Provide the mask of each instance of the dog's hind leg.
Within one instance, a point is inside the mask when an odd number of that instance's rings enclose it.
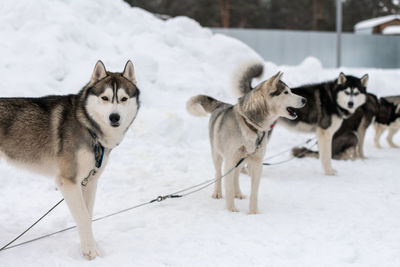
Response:
[[[249,173],[251,177],[251,190],[249,208],[249,214],[257,214],[258,212],[258,193],[260,180],[262,172],[262,157],[261,159],[255,158],[253,158],[248,161],[248,165]]]
[[[235,194],[235,198],[241,199],[245,199],[245,197],[241,192],[240,188],[239,177],[241,172],[244,169],[242,168],[241,167],[241,171],[236,171],[234,173],[234,178]]]
[[[78,231],[80,237],[81,247],[83,255],[89,259],[93,259],[100,255],[95,242],[92,231],[92,222],[85,202],[82,193],[81,184],[71,179],[61,176],[57,178],[57,185],[62,193],[72,215],[77,225]]]
[[[386,140],[387,138],[387,141],[391,147],[395,148],[399,148],[400,146],[399,146],[393,142],[393,137],[397,132],[399,129],[400,128],[396,127],[391,126],[393,127],[389,127],[389,131]]]
[[[222,191],[221,187],[222,179],[220,179],[222,175],[221,171],[222,167],[222,163],[223,159],[222,156],[216,153],[213,153],[212,156],[214,166],[215,170],[215,178],[218,179],[215,184],[214,188],[214,192],[212,196],[213,198],[218,199],[222,198]]]
[[[387,126],[384,125],[379,123],[374,123],[375,132],[374,141],[376,147],[378,148],[382,148],[381,144],[380,143],[380,138],[383,133],[386,129]]]
[[[332,141],[332,158],[338,160],[348,160],[350,159],[355,160],[357,155],[356,152],[356,148],[358,141],[358,137],[356,133],[357,132],[350,131],[342,134],[338,136],[335,136]]]

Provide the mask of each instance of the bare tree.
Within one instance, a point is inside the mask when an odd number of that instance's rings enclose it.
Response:
[[[221,26],[225,28],[228,28],[230,24],[230,13],[231,5],[230,0],[218,0],[219,10],[220,10]]]

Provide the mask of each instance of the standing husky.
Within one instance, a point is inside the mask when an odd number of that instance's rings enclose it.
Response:
[[[338,160],[344,160],[360,158],[365,159],[364,148],[364,140],[367,129],[372,122],[378,112],[379,106],[378,100],[375,95],[368,93],[366,102],[361,106],[348,118],[344,120],[340,128],[336,132],[333,137],[332,144],[332,158]],[[300,148],[294,148],[292,151],[293,155],[300,158],[307,157],[313,157],[318,158],[320,154],[316,151],[313,151],[304,147]]]
[[[348,117],[360,106],[366,102],[366,88],[368,80],[368,74],[364,75],[361,79],[340,73],[339,77],[334,81],[311,85],[302,86],[297,88],[293,88],[292,92],[306,98],[308,102],[306,106],[296,111],[298,116],[296,120],[279,119],[279,122],[291,128],[303,131],[316,131],[317,135],[321,162],[326,175],[335,175],[336,171],[331,167],[332,145],[332,137],[342,124],[343,119]]]
[[[135,118],[139,108],[139,91],[136,85],[133,64],[128,60],[123,73],[115,73],[107,72],[102,62],[98,60],[89,83],[77,94],[61,96],[49,96],[38,98],[0,98],[0,152],[11,162],[20,166],[32,168],[48,175],[56,176],[56,183],[64,197],[77,225],[83,254],[91,260],[99,255],[92,232],[92,218],[97,182],[106,164],[111,150],[121,142],[128,128]]]
[[[387,129],[389,130],[387,137],[387,141],[391,147],[397,148],[400,147],[393,142],[393,136],[397,133],[400,128],[400,96],[392,96],[380,98],[379,102],[380,104],[378,113],[374,124],[375,132],[374,142],[377,148],[382,148],[380,144],[379,140],[384,131]]]
[[[234,168],[240,159],[247,156],[246,160],[251,180],[251,189],[249,213],[255,215],[258,211],[257,206],[258,190],[262,169],[262,162],[268,138],[267,134],[274,122],[281,116],[291,119],[295,119],[296,115],[293,109],[303,107],[305,103],[305,98],[292,94],[289,87],[281,81],[282,73],[277,74],[252,89],[250,80],[263,74],[263,64],[254,64],[245,69],[238,80],[237,88],[241,95],[236,105],[227,104],[205,95],[199,95],[191,98],[187,103],[188,112],[196,116],[204,116],[211,112],[209,131],[212,155],[215,171],[215,175],[218,180],[215,185],[213,198],[222,198],[221,185],[221,172],[223,160],[225,173]],[[237,211],[234,202],[234,198],[245,198],[240,191],[238,177],[244,162],[225,177],[225,193],[227,209],[233,212]]]

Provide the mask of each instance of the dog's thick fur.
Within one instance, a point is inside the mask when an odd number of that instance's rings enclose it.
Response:
[[[239,187],[239,174],[243,164],[247,163],[248,168],[251,179],[251,188],[249,213],[254,214],[258,212],[257,201],[259,184],[262,171],[262,162],[268,138],[268,132],[272,125],[281,115],[293,120],[296,116],[292,109],[304,106],[305,99],[291,93],[290,89],[280,80],[283,73],[277,74],[252,89],[251,84],[251,79],[262,74],[263,64],[254,64],[247,66],[237,79],[236,91],[241,95],[236,105],[227,104],[205,95],[199,95],[191,98],[187,103],[187,109],[192,115],[201,116],[211,113],[209,124],[209,131],[213,163],[215,168],[215,175],[218,180],[215,185],[213,198],[222,198],[221,184],[222,164],[224,162],[224,174],[233,168],[241,158],[248,156],[247,159],[225,177],[225,196],[227,209],[233,212],[237,211],[234,202],[234,198],[244,198]]]
[[[292,92],[307,99],[307,104],[302,108],[296,111],[298,117],[294,120],[280,119],[279,123],[293,129],[301,131],[316,132],[319,146],[320,158],[325,174],[330,175],[335,175],[336,171],[331,167],[332,145],[332,139],[334,134],[340,127],[344,119],[349,117],[355,110],[365,102],[366,98],[366,87],[368,79],[368,75],[364,75],[361,79],[340,73],[339,77],[333,81],[293,88]]]
[[[375,95],[368,93],[366,103],[361,106],[348,118],[344,120],[338,131],[334,134],[332,142],[332,158],[338,160],[346,160],[360,158],[365,159],[364,148],[364,140],[366,131],[373,121],[378,111],[379,107],[378,99]],[[294,148],[292,151],[293,155],[300,158],[307,157],[314,157],[318,159],[319,155],[318,151],[314,151],[303,147],[299,148]]]
[[[92,232],[92,216],[97,184],[98,179],[105,167],[111,150],[121,142],[128,128],[136,116],[139,106],[139,91],[136,85],[133,65],[129,60],[122,73],[108,73],[100,60],[96,65],[90,81],[78,94],[59,96],[49,96],[38,98],[0,98],[0,150],[2,155],[12,163],[25,167],[56,177],[56,183],[62,194],[76,222],[81,242],[82,253],[91,260],[99,255]],[[87,185],[82,187],[81,183],[95,166],[94,148],[98,141],[104,148],[104,154],[103,163],[95,175],[89,177]]]
[[[393,136],[399,131],[400,127],[400,96],[391,96],[387,97],[383,97],[379,99],[380,107],[376,119],[374,123],[375,133],[374,142],[376,147],[381,148],[380,139],[381,135],[388,129],[388,134],[386,138],[390,146],[394,148],[399,148],[400,146],[394,143]]]

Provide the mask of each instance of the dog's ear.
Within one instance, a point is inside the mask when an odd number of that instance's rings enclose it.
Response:
[[[283,76],[283,72],[281,72],[279,71],[278,73],[273,76],[273,82],[276,84],[280,81],[282,76]]]
[[[361,83],[363,87],[366,87],[369,79],[369,75],[368,74],[364,74],[366,75],[362,76],[360,80],[361,80]]]
[[[342,85],[347,81],[345,80],[347,80],[345,75],[342,71],[339,75],[338,79],[337,80],[337,84]]]
[[[92,83],[92,84],[102,79],[107,76],[107,73],[104,65],[101,60],[98,60],[95,66],[93,73],[91,77],[90,83]]]
[[[128,60],[126,64],[122,75],[127,79],[132,82],[132,83],[136,85],[136,81],[135,76],[133,63],[129,60]]]

